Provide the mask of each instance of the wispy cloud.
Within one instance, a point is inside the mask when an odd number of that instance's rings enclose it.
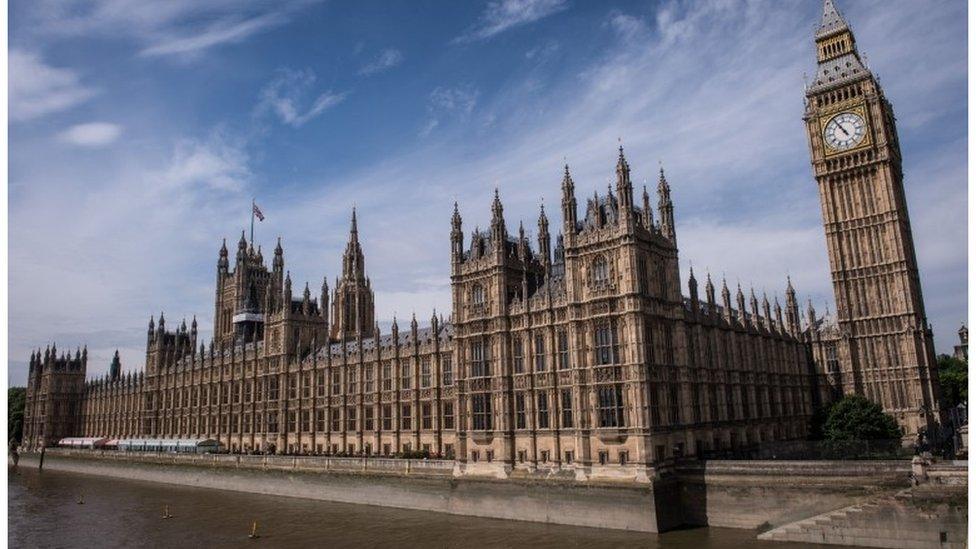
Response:
[[[316,74],[310,69],[300,71],[282,68],[276,78],[267,84],[261,91],[261,99],[257,108],[258,112],[272,112],[284,123],[297,128],[323,113],[324,111],[341,103],[349,93],[330,90],[315,93]],[[305,107],[310,96],[316,97]]]
[[[564,0],[495,0],[488,3],[478,22],[453,41],[460,43],[471,42],[488,39],[496,35],[512,28],[534,22],[564,10],[568,7],[568,2]]]
[[[9,117],[16,122],[29,120],[68,109],[86,101],[96,94],[97,90],[93,87],[82,84],[80,76],[75,70],[48,65],[37,53],[14,49],[9,51]]]
[[[228,191],[235,191],[243,189],[252,176],[249,166],[249,158],[242,144],[234,144],[217,131],[208,139],[203,141],[195,139],[183,139],[176,144],[169,167],[162,175],[162,181],[168,188],[209,188]]]
[[[358,71],[362,75],[371,75],[385,71],[399,65],[404,59],[403,53],[396,49],[384,49],[376,59],[365,65]]]
[[[74,125],[59,133],[58,138],[63,142],[82,147],[104,147],[116,141],[122,132],[122,127],[115,124],[103,122],[93,122],[82,124]]]
[[[428,118],[421,130],[420,135],[425,137],[447,119],[464,120],[471,114],[477,104],[480,91],[468,84],[454,87],[438,87],[431,92],[428,99]]]
[[[241,42],[252,36],[284,24],[291,20],[297,12],[321,0],[282,0],[278,2],[240,2],[232,0],[210,0],[203,2],[192,0],[172,0],[164,2],[139,2],[123,0],[94,0],[83,2],[68,0],[38,0],[15,8],[22,11],[24,23],[18,29],[22,34],[35,36],[40,40],[64,37],[95,36],[126,37],[140,44],[140,54],[146,56],[173,56],[192,57],[216,46]]]

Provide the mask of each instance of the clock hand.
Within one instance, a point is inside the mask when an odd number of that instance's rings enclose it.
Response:
[[[841,129],[846,136],[850,137],[850,133],[844,128],[842,124],[838,124],[838,128]]]

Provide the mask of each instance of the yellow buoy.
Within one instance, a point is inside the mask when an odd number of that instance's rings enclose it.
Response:
[[[257,523],[258,522],[254,521],[252,523],[252,527],[249,535],[249,539],[255,539],[259,537],[257,533]]]

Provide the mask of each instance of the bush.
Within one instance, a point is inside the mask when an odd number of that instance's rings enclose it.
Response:
[[[26,399],[26,388],[22,387],[10,387],[8,390],[8,436],[13,440],[19,443],[22,439],[23,429],[23,422]]]
[[[884,413],[880,406],[862,396],[854,395],[848,395],[830,406],[823,429],[824,440],[833,441],[888,440],[901,438],[902,432],[894,418]]]

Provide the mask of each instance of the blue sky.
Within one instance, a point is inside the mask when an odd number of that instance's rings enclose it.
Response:
[[[221,237],[235,242],[249,221],[250,198],[255,197],[268,218],[256,228],[257,240],[269,249],[280,234],[293,280],[317,286],[338,274],[351,208],[358,205],[360,233],[383,327],[394,317],[450,310],[448,233],[452,202],[459,201],[466,233],[488,224],[491,192],[498,186],[510,228],[523,218],[532,230],[541,200],[556,220],[563,161],[572,168],[579,198],[607,188],[620,139],[637,180],[654,182],[660,162],[669,174],[675,205],[683,277],[688,267],[781,296],[789,273],[802,298],[833,309],[820,211],[802,122],[804,75],[814,69],[813,33],[821,12],[820,0],[753,0],[586,2],[575,0],[496,0],[481,2],[172,1],[168,2],[13,0],[10,7],[10,268],[9,383],[24,383],[30,349],[56,341],[60,347],[88,344],[91,374],[105,373],[115,348],[121,349],[124,369],[141,368],[148,316],[165,311],[168,322],[196,315],[209,338],[215,267]],[[839,0],[872,70],[878,74],[898,117],[909,203],[927,307],[939,352],[950,350],[967,304],[966,175],[966,3],[962,0]]]

